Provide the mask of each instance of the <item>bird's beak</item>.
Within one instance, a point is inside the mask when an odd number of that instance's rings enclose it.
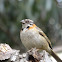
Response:
[[[19,21],[22,23],[25,21],[23,20]]]
[[[20,22],[22,23],[22,19]]]

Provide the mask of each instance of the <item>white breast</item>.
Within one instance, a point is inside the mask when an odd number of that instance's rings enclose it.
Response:
[[[34,29],[28,30],[24,29],[26,30],[23,30],[20,34],[21,40],[25,47],[28,49],[35,48],[33,47],[39,48],[43,48],[44,45],[46,47],[47,42],[45,45],[46,40],[42,37],[41,38],[41,34],[40,36],[39,33],[35,30]],[[45,42],[44,43],[44,41],[45,41]]]

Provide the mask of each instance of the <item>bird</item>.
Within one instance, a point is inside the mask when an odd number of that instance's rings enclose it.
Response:
[[[36,26],[36,25],[33,20],[28,19],[24,19],[24,20],[19,21],[22,23],[22,28],[20,32],[20,38],[22,42],[22,44],[27,48],[25,49],[29,50],[36,47],[36,49],[43,50],[44,50],[54,57],[55,58],[57,62],[62,62],[62,61],[53,50],[51,44],[50,40],[48,38],[44,32],[42,31],[43,30]]]

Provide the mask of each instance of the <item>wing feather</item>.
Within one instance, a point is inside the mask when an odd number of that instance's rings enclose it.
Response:
[[[39,34],[43,36],[46,40],[48,43],[50,48],[52,49],[52,46],[50,41],[46,35],[45,34],[40,28],[36,27],[36,28],[39,32]]]

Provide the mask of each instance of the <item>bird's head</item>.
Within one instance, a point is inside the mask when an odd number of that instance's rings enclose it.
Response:
[[[23,30],[24,28],[28,28],[32,26],[34,24],[32,20],[28,19],[23,19],[25,20],[19,21],[23,24],[22,25]]]

